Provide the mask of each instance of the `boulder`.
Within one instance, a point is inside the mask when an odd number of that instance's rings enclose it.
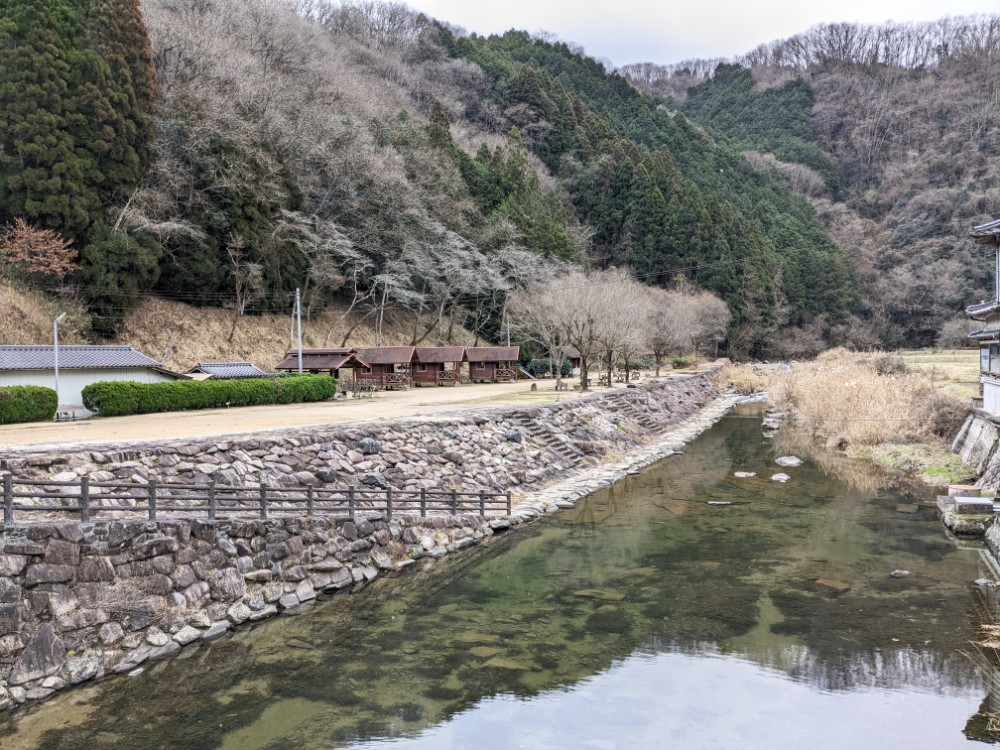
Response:
[[[358,482],[364,485],[377,487],[381,489],[387,489],[389,486],[388,482],[384,474],[377,472],[372,472],[368,473],[365,473],[358,476]]]
[[[776,459],[775,463],[782,467],[788,468],[789,467],[795,467],[800,466],[803,462],[802,460],[794,456],[783,456]]]

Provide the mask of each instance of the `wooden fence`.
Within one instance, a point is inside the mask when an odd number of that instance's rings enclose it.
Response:
[[[234,487],[211,484],[197,485],[150,482],[146,485],[122,482],[94,482],[85,477],[71,482],[40,479],[20,479],[7,474],[2,476],[3,524],[8,525],[33,513],[66,513],[86,524],[102,514],[107,518],[119,518],[139,514],[152,521],[164,517],[206,517],[210,520],[233,517],[266,519],[283,515],[342,515],[354,519],[358,512],[380,512],[390,519],[393,515],[420,516],[467,513],[501,516],[511,515],[511,493],[419,490],[376,490],[361,486],[340,490],[308,488]]]

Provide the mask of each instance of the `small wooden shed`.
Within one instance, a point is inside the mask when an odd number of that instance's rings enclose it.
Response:
[[[358,385],[382,388],[409,388],[411,384],[411,365],[414,359],[415,346],[385,346],[383,347],[365,348],[359,349],[357,355],[367,366],[356,372]]]
[[[469,364],[469,370],[470,380],[474,382],[514,382],[517,378],[516,364],[520,356],[520,350],[518,346],[494,346],[492,347],[467,347],[466,354]]]
[[[317,374],[325,373],[340,380],[342,370],[349,370],[353,373],[368,367],[367,363],[360,359],[357,355],[357,349],[351,348],[315,348],[302,350],[302,367],[304,373]],[[292,372],[298,372],[298,349],[291,349],[286,354],[286,358],[274,368],[279,371]]]
[[[196,366],[183,373],[197,380],[210,378],[216,380],[231,379],[265,378],[273,377],[275,373],[269,373],[248,362],[199,362]]]
[[[461,382],[461,369],[462,363],[467,361],[466,350],[463,346],[437,346],[435,347],[417,347],[412,372],[414,384],[456,385]]]

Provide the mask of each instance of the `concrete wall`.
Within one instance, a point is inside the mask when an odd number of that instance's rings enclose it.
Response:
[[[952,451],[960,456],[964,464],[980,477],[977,483],[980,487],[996,489],[1000,487],[1000,456],[997,449],[1000,445],[1000,427],[997,422],[998,418],[990,414],[985,410],[975,410],[966,419],[952,445]]]

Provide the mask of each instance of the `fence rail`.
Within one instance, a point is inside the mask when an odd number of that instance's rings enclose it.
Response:
[[[512,494],[487,491],[469,492],[426,490],[378,490],[365,487],[353,487],[343,490],[259,486],[235,487],[210,484],[199,485],[150,482],[146,485],[122,482],[92,482],[86,476],[76,481],[57,481],[42,479],[21,479],[5,473],[2,478],[3,522],[6,526],[15,523],[16,516],[42,512],[68,514],[86,524],[101,515],[117,518],[140,514],[152,522],[164,517],[251,518],[266,519],[291,514],[310,515],[344,515],[353,519],[358,512],[382,512],[388,519],[394,515],[417,516],[475,513],[482,517],[511,515]]]

